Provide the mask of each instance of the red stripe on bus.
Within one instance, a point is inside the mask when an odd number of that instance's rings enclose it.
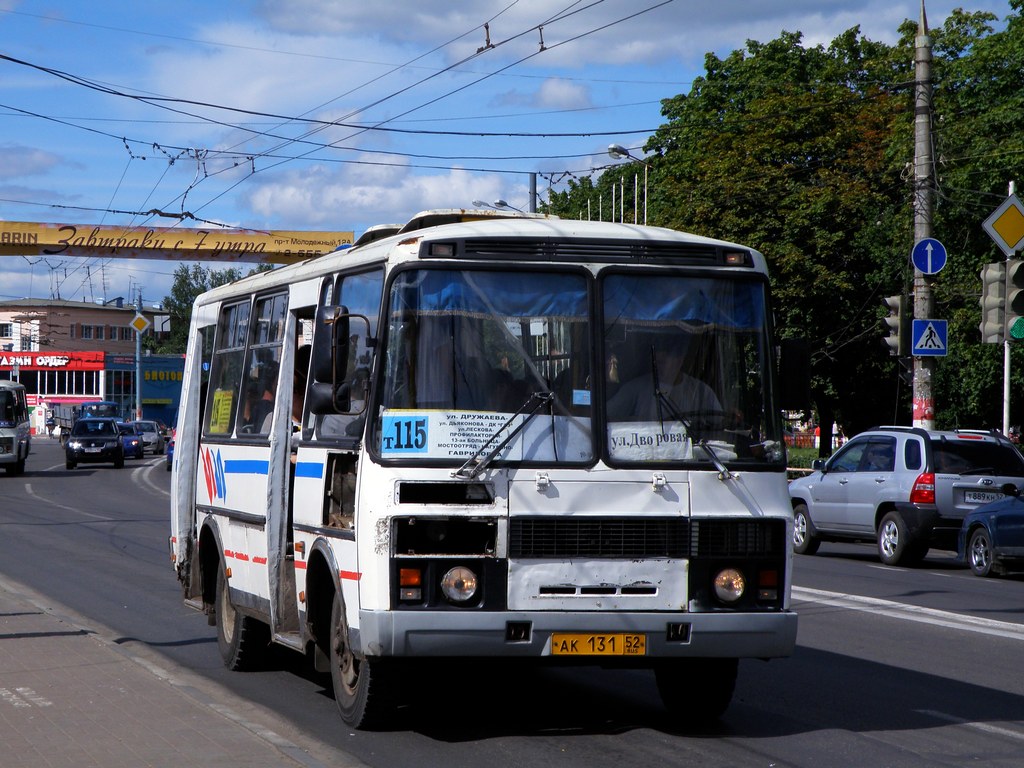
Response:
[[[360,581],[360,574],[356,572],[341,570],[339,573],[339,577],[344,580]]]

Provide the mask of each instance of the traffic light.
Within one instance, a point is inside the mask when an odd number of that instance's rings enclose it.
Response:
[[[1010,259],[1005,262],[1006,281],[1005,320],[1005,338],[1010,341],[1024,339],[1024,259]]]
[[[892,356],[903,356],[907,354],[909,343],[909,319],[908,314],[905,310],[905,302],[903,294],[884,298],[884,304],[888,310],[888,314],[882,319],[890,333],[884,340]]]
[[[982,309],[982,320],[979,326],[983,343],[1003,343],[1005,329],[1006,269],[1006,262],[997,262],[984,265],[980,273],[982,284],[982,291],[979,303]]]

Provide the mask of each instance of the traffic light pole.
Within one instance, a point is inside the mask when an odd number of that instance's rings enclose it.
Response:
[[[924,4],[922,0],[919,24],[915,44],[915,162],[914,185],[914,243],[931,236],[934,181],[931,145],[931,125],[932,91],[930,72],[931,54],[931,41],[928,33]],[[935,429],[935,407],[932,391],[933,356],[915,356],[914,361],[913,390],[913,425],[927,429]],[[934,301],[930,277],[915,267],[914,286],[914,318],[923,320],[933,317]]]
[[[1010,327],[1013,323],[1009,318],[1011,310],[1010,293],[1014,280],[1011,274],[1011,265],[1010,261],[1014,255],[1014,250],[1005,251],[1007,260],[1006,269],[1007,282],[1006,287],[1006,305],[1005,309],[1006,321],[1003,344],[1004,352],[1003,372],[1004,376],[1003,385],[1003,435],[1009,435],[1010,423],[1010,410],[1011,346],[1010,342],[1011,338]],[[1015,181],[1009,181],[1008,195],[1012,197],[1015,193]]]

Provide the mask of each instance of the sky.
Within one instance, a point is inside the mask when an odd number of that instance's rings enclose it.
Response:
[[[420,211],[502,201],[529,210],[532,173],[539,197],[615,163],[606,150],[614,142],[641,156],[643,143],[662,123],[661,100],[688,92],[709,51],[723,58],[752,40],[768,42],[783,32],[801,32],[805,46],[824,45],[854,26],[871,39],[894,44],[901,22],[920,17],[920,0],[382,0],[364,3],[345,0],[183,0],[161,3],[132,0],[0,0],[0,219],[11,221],[139,226],[351,231],[357,236],[374,224],[404,222]],[[64,258],[33,254],[0,258],[0,299],[53,298],[92,301],[141,297],[148,306],[169,294],[177,264],[172,261]],[[925,0],[929,28],[938,27],[954,8],[992,12],[1002,19],[1010,12],[1008,0]]]

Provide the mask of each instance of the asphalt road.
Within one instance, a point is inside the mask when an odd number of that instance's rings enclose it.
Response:
[[[1020,766],[1024,752],[1024,578],[978,579],[957,564],[950,553],[932,553],[920,569],[881,567],[870,545],[823,545],[816,557],[796,557],[794,602],[801,617],[797,651],[790,659],[742,662],[734,702],[717,727],[700,733],[667,718],[649,673],[586,669],[529,673],[468,666],[457,660],[429,661],[423,672],[427,690],[420,704],[404,710],[389,732],[352,732],[338,718],[327,679],[313,673],[303,659],[284,649],[275,655],[270,669],[256,673],[231,673],[222,668],[213,630],[201,615],[185,607],[167,555],[169,479],[161,456],[131,461],[121,471],[104,464],[65,471],[59,445],[38,439],[25,476],[0,476],[0,572],[107,628],[117,642],[142,646],[210,680],[227,700],[239,696],[275,712],[310,739],[353,754],[368,765],[390,768],[519,767],[537,765],[595,768],[647,765],[756,766]]]

